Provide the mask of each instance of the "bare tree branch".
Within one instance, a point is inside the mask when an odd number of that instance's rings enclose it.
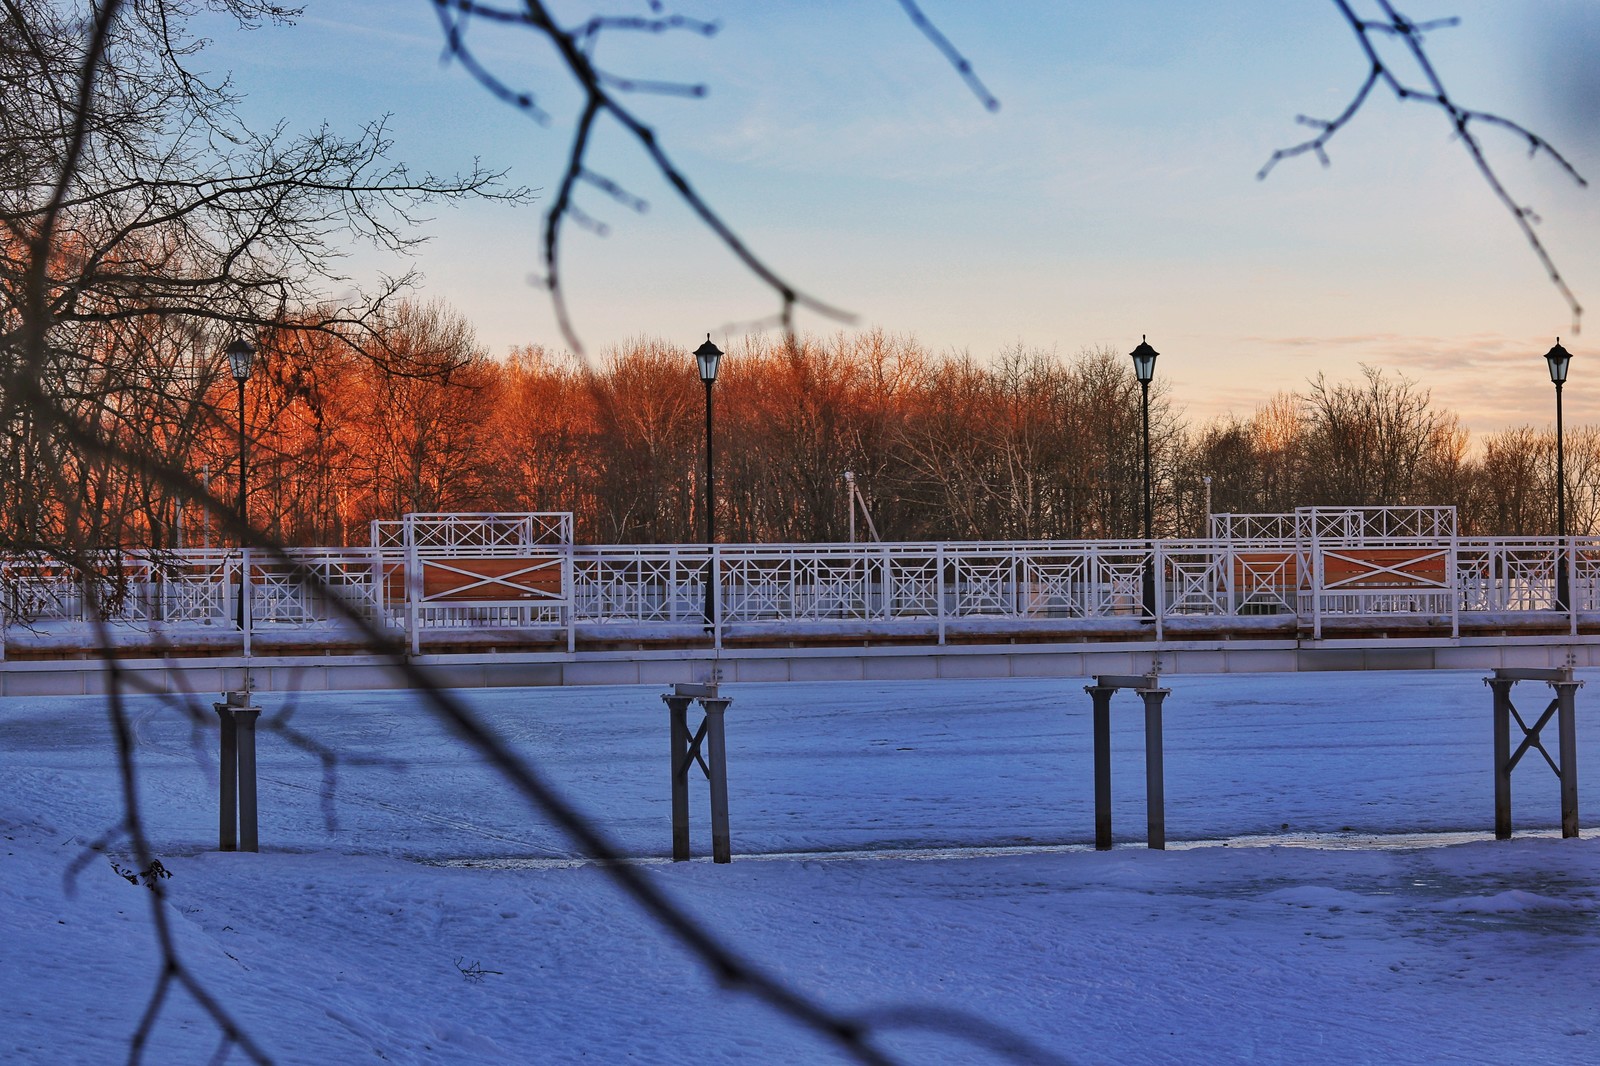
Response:
[[[697,97],[704,95],[705,87],[623,77],[602,70],[592,61],[595,44],[605,29],[660,33],[678,29],[711,37],[717,24],[672,16],[653,18],[592,18],[573,28],[563,28],[540,0],[527,0],[525,10],[516,12],[467,0],[432,0],[446,40],[446,54],[459,60],[465,70],[497,98],[546,125],[549,116],[535,106],[532,92],[514,90],[483,66],[466,43],[466,26],[474,19],[524,28],[545,37],[555,48],[571,80],[583,95],[558,193],[546,213],[542,238],[543,285],[549,290],[562,336],[576,353],[584,350],[572,321],[560,275],[560,233],[566,220],[601,234],[607,231],[575,205],[573,190],[581,179],[611,192],[615,185],[596,174],[587,162],[597,120],[607,115],[625,130],[679,197],[735,258],[779,298],[778,324],[792,337],[796,307],[803,307],[840,322],[852,322],[853,316],[798,289],[769,266],[695,188],[684,171],[668,155],[657,132],[621,104],[612,92],[645,92]],[[911,21],[947,58],[987,109],[996,110],[999,104],[978,79],[970,63],[932,23],[913,0],[899,0]]]
[[[1000,102],[987,88],[977,76],[971,64],[923,13],[915,0],[898,0],[912,22],[935,46],[959,73],[969,88],[987,110],[994,112],[999,110]]]
[[[1524,142],[1531,158],[1543,155],[1551,159],[1582,188],[1588,184],[1568,160],[1548,142],[1516,122],[1496,114],[1465,108],[1452,99],[1425,48],[1424,35],[1431,30],[1457,26],[1457,18],[1416,22],[1397,10],[1391,0],[1376,0],[1383,14],[1382,20],[1362,19],[1351,6],[1350,0],[1332,0],[1354,34],[1370,68],[1348,105],[1335,118],[1327,120],[1298,116],[1296,121],[1318,130],[1316,137],[1274,152],[1256,176],[1264,180],[1280,161],[1310,152],[1326,167],[1330,161],[1325,149],[1330,140],[1354,118],[1379,82],[1388,87],[1398,100],[1424,103],[1444,112],[1475,167],[1495,197],[1512,217],[1571,313],[1573,333],[1579,332],[1583,309],[1533,226],[1539,221],[1532,209],[1515,201],[1488,159],[1473,126],[1479,124],[1508,131]],[[1401,40],[1428,88],[1416,88],[1400,76],[1378,50],[1373,39],[1377,35]]]

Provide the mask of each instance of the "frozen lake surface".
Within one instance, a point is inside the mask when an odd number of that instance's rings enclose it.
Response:
[[[1168,852],[1088,850],[1093,828],[1089,706],[1082,679],[727,686],[733,865],[647,863],[643,872],[748,958],[836,1010],[888,1019],[904,1004],[953,1006],[1000,1024],[1067,1062],[1600,1062],[1600,1015],[1592,976],[1600,962],[1600,848],[1560,838],[1557,780],[1533,751],[1512,779],[1518,841],[1492,842],[1490,695],[1479,672],[1170,677],[1165,719]],[[383,693],[262,694],[265,713],[339,756],[330,803],[322,760],[269,730],[260,745],[262,855],[215,854],[214,740],[161,698],[130,700],[143,808],[186,960],[277,1062],[836,1062],[836,1050],[713,980],[614,890],[609,879],[434,722],[413,694]],[[99,1062],[121,1059],[156,973],[147,894],[95,859],[64,894],[63,870],[121,815],[112,735],[101,700],[0,700],[0,824],[3,830],[0,1050],[10,1061]],[[657,861],[669,853],[666,711],[655,687],[470,691],[458,694],[633,857]],[[1113,700],[1115,826],[1119,841],[1143,841],[1142,705],[1126,693]],[[154,1034],[150,1055],[206,1062],[218,1035],[192,1004],[175,995]],[[956,1037],[889,1027],[875,1039],[907,1062],[1003,1062]],[[1579,690],[1581,809],[1597,822],[1600,733]],[[1526,718],[1543,710],[1551,689],[1525,681],[1513,693]],[[693,786],[696,853],[709,850],[703,783]]]

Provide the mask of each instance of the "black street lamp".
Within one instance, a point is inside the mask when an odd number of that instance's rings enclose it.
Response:
[[[705,387],[705,459],[706,463],[705,484],[705,516],[707,553],[715,542],[715,508],[713,430],[713,389],[722,353],[711,341],[708,332],[706,341],[694,352],[700,375]],[[712,591],[715,576],[708,556],[705,615],[707,625],[715,625],[715,608]]]
[[[237,508],[237,516],[241,528],[240,541],[242,549],[246,541],[244,531],[247,527],[247,443],[245,421],[245,385],[250,375],[255,346],[241,337],[230,343],[225,352],[238,389],[238,430],[239,474]],[[246,584],[241,554],[241,571],[238,602],[238,626],[242,629],[245,624],[245,590]]]
[[[1557,506],[1558,514],[1557,532],[1559,541],[1556,557],[1556,609],[1563,612],[1569,609],[1570,595],[1566,545],[1567,528],[1566,524],[1562,398],[1563,386],[1567,377],[1571,355],[1556,339],[1557,343],[1545,354],[1551,379],[1555,387],[1556,399]]]
[[[1149,388],[1154,375],[1155,363],[1159,353],[1150,346],[1142,334],[1140,345],[1130,354],[1133,360],[1136,376],[1141,388],[1143,471],[1143,534],[1148,550],[1152,537],[1152,503],[1149,406]],[[1144,565],[1143,604],[1146,616],[1154,620],[1156,612],[1155,593],[1155,576],[1152,558],[1147,557]]]

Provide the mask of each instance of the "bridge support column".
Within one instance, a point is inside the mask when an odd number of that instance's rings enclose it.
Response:
[[[238,851],[238,827],[237,822],[238,798],[237,727],[230,702],[212,704],[220,722],[219,780],[219,851],[229,852]],[[231,701],[233,693],[226,696]]]
[[[218,715],[221,729],[219,765],[219,851],[259,852],[256,758],[256,726],[262,709],[251,704],[248,690],[225,693],[225,701],[212,705]]]
[[[670,695],[661,696],[668,707],[670,720],[672,853],[673,861],[687,861],[690,857],[688,771],[691,760],[687,722],[687,709],[693,697]]]
[[[706,697],[700,701],[705,715],[707,776],[709,785],[713,859],[717,863],[731,863],[731,840],[730,836],[724,722],[723,716],[731,699]]]
[[[1164,786],[1164,760],[1162,726],[1162,706],[1169,689],[1147,689],[1139,692],[1144,703],[1147,813],[1147,835],[1148,847],[1161,850],[1165,848]]]
[[[1510,741],[1511,703],[1510,695],[1514,680],[1495,677],[1485,679],[1493,694],[1494,817],[1495,837],[1500,840],[1510,839],[1512,833],[1511,806],[1511,776]]]
[[[256,756],[256,727],[261,711],[259,707],[246,705],[233,708],[237,727],[239,804],[239,848],[242,852],[259,852]]]
[[[1113,845],[1111,803],[1110,699],[1117,689],[1097,686],[1086,687],[1093,701],[1093,747],[1095,834],[1095,846],[1097,850],[1110,850]]]
[[[669,710],[671,762],[672,861],[687,861],[691,858],[688,785],[690,765],[698,763],[709,783],[713,861],[719,863],[731,863],[731,837],[729,823],[724,715],[732,699],[718,696],[716,684],[677,684],[673,692],[661,695]],[[689,705],[698,700],[705,715],[693,735],[689,731],[687,713]]]
[[[1584,682],[1574,680],[1571,666],[1559,669],[1497,669],[1485,682],[1493,691],[1493,720],[1495,839],[1509,839],[1512,835],[1510,778],[1513,770],[1529,750],[1537,750],[1559,779],[1562,834],[1565,839],[1579,836],[1575,695]],[[1530,727],[1511,700],[1511,688],[1523,680],[1545,681],[1555,690],[1555,696]],[[1559,763],[1542,744],[1542,731],[1553,717],[1557,719]],[[1514,751],[1511,747],[1511,725],[1514,721],[1524,735]]]
[[[1171,690],[1159,687],[1157,674],[1145,675],[1096,675],[1096,684],[1085,688],[1093,703],[1094,782],[1095,806],[1095,846],[1098,851],[1112,848],[1110,710],[1111,696],[1121,688],[1132,689],[1141,696],[1144,706],[1144,726],[1148,848],[1160,850],[1165,849],[1164,758],[1162,727],[1162,703]]]
[[[1559,745],[1560,749],[1561,813],[1563,838],[1575,838],[1580,835],[1579,820],[1577,753],[1575,716],[1575,691],[1583,683],[1572,681],[1568,670],[1568,679],[1552,684],[1557,692]]]

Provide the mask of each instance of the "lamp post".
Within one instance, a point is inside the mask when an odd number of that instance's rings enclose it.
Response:
[[[247,527],[247,443],[245,421],[245,387],[250,375],[255,346],[247,340],[241,338],[231,342],[225,351],[232,375],[237,383],[238,403],[238,435],[239,469],[237,516],[241,527],[240,542],[242,550],[245,543],[244,531]],[[245,623],[245,595],[246,581],[243,569],[243,558],[241,550],[241,570],[238,601],[238,627],[243,630]]]
[[[722,353],[711,341],[708,332],[706,341],[694,352],[700,375],[705,387],[705,426],[706,430],[705,451],[706,470],[705,479],[706,542],[708,549],[708,559],[705,612],[707,626],[715,624],[715,606],[713,596],[714,572],[709,554],[715,541],[715,508],[713,430],[713,389]]]
[[[1158,354],[1142,335],[1140,344],[1130,355],[1133,360],[1136,376],[1141,388],[1143,499],[1143,534],[1148,550],[1152,537],[1152,503],[1149,412],[1149,391]],[[1147,556],[1144,566],[1143,604],[1146,617],[1153,619],[1156,613],[1155,592],[1155,576],[1152,558]]]
[[[1545,355],[1551,380],[1555,387],[1556,401],[1557,509],[1556,596],[1555,608],[1559,611],[1569,610],[1570,595],[1566,545],[1567,529],[1566,525],[1562,399],[1563,386],[1567,377],[1571,355],[1556,339],[1557,343]]]

